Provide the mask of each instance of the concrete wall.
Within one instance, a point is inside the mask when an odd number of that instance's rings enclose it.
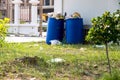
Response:
[[[38,30],[39,24],[9,24],[7,25],[11,27],[8,28],[8,33],[21,34],[25,34],[31,36],[39,36],[39,34]],[[43,27],[47,27],[47,23],[43,23],[42,25]]]
[[[19,25],[15,24],[11,24],[9,25],[10,27],[8,29],[8,33],[22,34],[24,34],[32,36],[39,36],[38,28],[39,24],[33,25],[35,24],[17,24]]]
[[[79,12],[81,15],[84,21],[84,24],[88,24],[87,25],[91,24],[90,19],[91,21],[91,18],[98,16],[99,16],[105,12],[106,11],[110,11],[112,12],[116,10],[116,9],[120,9],[120,5],[118,4],[120,1],[120,0],[63,0],[63,13],[66,12],[67,12],[67,14],[68,16],[75,12]],[[54,11],[57,12],[62,12],[62,0],[55,0],[54,7],[55,7]]]

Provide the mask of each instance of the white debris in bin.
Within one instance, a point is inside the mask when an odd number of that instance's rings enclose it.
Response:
[[[63,15],[61,15],[63,14],[59,12],[55,13],[51,12],[53,13],[48,13],[48,17],[54,18],[57,19],[64,19]]]
[[[75,12],[71,15],[66,16],[66,19],[72,19],[77,18],[81,18],[81,17],[80,13],[76,12]]]
[[[72,18],[81,18],[81,17],[80,13],[76,12],[75,11],[72,15]]]

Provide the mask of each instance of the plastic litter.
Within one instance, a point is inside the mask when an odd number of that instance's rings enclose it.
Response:
[[[50,43],[51,41],[51,45],[60,45],[62,43],[58,40],[51,40]]]
[[[53,58],[55,59],[51,59],[50,62],[57,63],[65,62],[65,60],[60,58]]]

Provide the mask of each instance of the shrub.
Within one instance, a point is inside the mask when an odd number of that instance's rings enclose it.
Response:
[[[105,44],[106,48],[106,54],[109,66],[109,71],[111,75],[111,69],[109,57],[108,50],[108,44],[109,42],[118,43],[120,42],[120,10],[117,10],[117,11],[111,14],[110,12],[106,12],[101,16],[96,17],[98,18],[93,18],[92,21],[92,28],[90,29],[86,38],[86,40],[90,41],[94,43],[96,43]]]
[[[119,43],[120,37],[120,10],[118,10],[112,14],[110,12],[106,12],[101,16],[96,17],[98,18],[93,18],[92,21],[92,28],[90,29],[86,38],[88,41],[91,41],[95,43],[99,43],[104,44],[108,43],[112,41],[115,43]]]
[[[0,19],[0,47],[2,47],[3,46],[6,35],[8,27],[6,24],[9,22],[9,19],[7,18],[2,19],[4,20]]]
[[[105,74],[98,80],[119,80],[120,78],[120,72],[116,70],[115,69],[112,73],[112,76],[110,76],[109,74]]]

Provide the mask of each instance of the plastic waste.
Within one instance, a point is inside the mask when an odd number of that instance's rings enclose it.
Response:
[[[51,40],[50,43],[51,41],[51,45],[60,45],[62,43],[58,40]]]

